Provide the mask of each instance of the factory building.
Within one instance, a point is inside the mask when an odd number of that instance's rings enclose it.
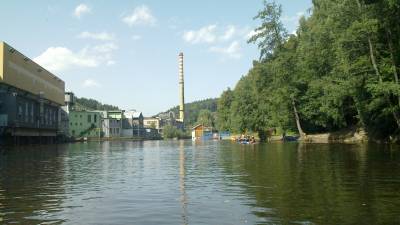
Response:
[[[58,134],[57,131],[59,127],[60,119],[60,106],[64,105],[64,98],[65,84],[62,80],[4,42],[0,42],[0,145],[2,142],[23,143],[50,143],[55,141]]]

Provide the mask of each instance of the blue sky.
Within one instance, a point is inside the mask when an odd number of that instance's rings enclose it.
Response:
[[[0,40],[5,41],[58,76],[66,82],[66,90],[74,92],[77,96],[97,99],[105,103],[116,105],[124,109],[135,109],[143,112],[147,117],[178,104],[178,54],[182,51],[185,55],[185,84],[186,102],[219,96],[228,86],[233,88],[237,81],[251,68],[253,60],[258,58],[259,54],[256,46],[246,43],[247,37],[258,24],[253,18],[262,7],[262,0],[211,0],[193,1],[176,0],[162,1],[158,0],[138,1],[27,1],[1,1]],[[299,16],[305,13],[311,6],[311,0],[277,0],[283,7],[283,21],[290,33],[296,29]]]

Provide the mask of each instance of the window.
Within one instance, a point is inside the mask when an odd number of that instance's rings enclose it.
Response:
[[[23,110],[21,105],[19,105],[18,108],[18,120],[21,120],[22,118]]]
[[[91,123],[91,115],[88,115],[88,123]]]
[[[94,118],[94,123],[98,122],[97,121],[97,115],[95,113]]]
[[[80,126],[82,126],[82,123],[80,123]]]
[[[34,120],[34,105],[35,104],[31,103],[31,109],[30,113],[31,111],[30,119],[33,124]]]
[[[52,121],[53,123],[52,118],[53,111],[49,109],[48,113],[49,125],[52,125]]]
[[[25,105],[25,122],[29,122],[29,109],[28,102],[26,102]]]

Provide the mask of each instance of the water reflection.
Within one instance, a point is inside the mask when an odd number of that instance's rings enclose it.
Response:
[[[400,224],[400,152],[397,146],[369,145],[329,145],[286,143],[252,145],[246,146],[228,142],[154,141],[148,142],[95,142],[53,146],[41,146],[4,150],[0,155],[0,223],[38,224],[42,223],[65,224],[129,224],[133,222],[140,224]]]
[[[220,156],[227,174],[236,174],[246,188],[244,194],[253,196],[255,201],[252,205],[254,214],[261,218],[268,218],[270,223],[285,224],[295,223],[310,224],[387,224],[400,221],[399,213],[400,195],[399,188],[400,181],[399,151],[382,151],[377,145],[338,145],[282,144],[268,144],[249,148],[237,145],[233,150],[237,155],[232,159],[232,152],[221,152],[221,154],[230,154],[230,159],[225,155]],[[238,165],[233,167],[232,163]]]
[[[18,221],[22,224],[33,224],[43,222],[58,224],[65,221],[55,216],[60,210],[60,206],[65,199],[64,180],[64,165],[62,160],[65,155],[66,146],[41,146],[40,150],[36,147],[26,147],[19,149],[13,149],[3,150],[0,160],[0,217],[2,222],[7,224],[13,222]]]
[[[185,188],[185,153],[184,142],[182,141],[180,141],[179,146],[179,184],[181,195],[180,199],[182,210],[182,224],[186,225],[188,224],[188,220],[187,203],[187,196]]]

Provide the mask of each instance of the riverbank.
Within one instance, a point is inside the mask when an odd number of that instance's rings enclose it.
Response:
[[[365,130],[358,128],[351,128],[353,129],[349,129],[333,132],[317,134],[306,135],[305,137],[301,137],[299,140],[304,142],[311,143],[361,143],[370,141],[374,140],[369,138],[367,133]]]

